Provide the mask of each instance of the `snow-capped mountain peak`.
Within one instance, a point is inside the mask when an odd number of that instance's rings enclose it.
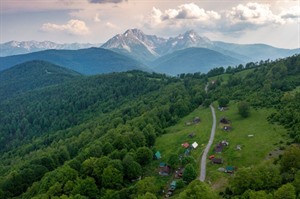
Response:
[[[111,49],[118,52],[127,52],[127,54],[132,54],[136,59],[141,60],[145,59],[150,61],[158,57],[161,54],[157,51],[157,47],[163,43],[166,43],[166,40],[162,38],[156,37],[158,36],[148,35],[144,34],[141,30],[137,29],[127,29],[123,34],[119,34],[115,36],[109,40],[104,44],[101,46],[102,48]]]
[[[208,43],[212,43],[208,38],[199,36],[200,35],[193,30],[189,30],[191,31],[186,31],[188,32],[184,33],[184,38],[193,42],[197,44],[201,44],[200,43],[208,45],[206,44]],[[200,46],[195,46],[198,47]]]
[[[33,41],[11,41],[1,44],[0,45],[0,50],[1,48],[0,55],[1,57],[6,56],[22,54],[34,52],[51,49],[62,49],[75,50],[83,48],[88,48],[93,47],[100,46],[100,44],[88,44],[90,43],[84,44],[75,43],[67,44],[60,44],[49,41],[44,41],[40,42],[31,40]]]
[[[125,31],[124,36],[132,35],[137,37],[138,38],[145,35],[141,30],[137,29],[129,29]]]
[[[154,35],[148,35],[144,34],[141,30],[137,29],[127,29],[123,34],[119,34],[115,36],[111,39],[106,42],[102,47],[104,48],[111,49],[117,51],[126,52],[133,57],[137,59],[142,60],[147,57],[150,61],[153,59],[166,54],[179,50],[191,47],[203,47],[207,48],[212,46],[213,42],[209,40],[209,39],[205,37],[201,37],[193,30],[188,31],[183,34],[178,35],[177,37],[166,39],[158,37]],[[150,54],[150,58],[145,56]]]
[[[173,38],[169,38],[167,43],[165,47],[163,48],[165,49],[164,54],[167,54],[175,51],[192,47],[198,47],[209,48],[213,46],[213,42],[208,39],[209,38],[198,36],[200,35],[193,30],[189,30],[191,31],[188,31],[183,34],[178,35],[178,36]]]

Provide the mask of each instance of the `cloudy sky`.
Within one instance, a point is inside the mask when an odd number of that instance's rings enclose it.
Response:
[[[163,37],[171,37],[192,29],[201,35],[206,36],[212,40],[217,40],[238,43],[263,43],[284,48],[300,48],[300,0],[255,0],[251,1],[243,0],[196,0],[192,1],[184,0],[0,0],[0,44],[12,40],[23,41],[32,40],[43,41],[48,40],[60,43],[69,43],[74,42],[87,43],[103,43],[116,34],[121,33],[130,28],[138,28],[147,34],[153,34]]]

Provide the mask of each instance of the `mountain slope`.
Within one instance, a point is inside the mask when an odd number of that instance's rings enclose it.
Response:
[[[156,60],[152,65],[154,70],[160,72],[173,75],[184,73],[189,73],[200,72],[204,73],[209,71],[212,67],[222,66],[235,65],[241,62],[241,61],[232,57],[224,55],[218,52],[204,48],[187,48],[189,49],[180,50],[170,54],[164,56]]]
[[[153,160],[153,149],[160,150],[164,156],[164,160],[170,160],[167,164],[171,164],[172,157],[184,139],[191,143],[196,140],[188,138],[188,134],[196,129],[198,143],[204,143],[208,140],[202,132],[209,130],[210,110],[205,106],[225,96],[231,100],[228,111],[216,113],[221,117],[225,114],[233,121],[234,127],[232,133],[225,133],[218,129],[221,135],[215,140],[216,144],[224,138],[230,141],[230,146],[243,145],[242,151],[237,151],[235,147],[229,147],[222,154],[222,158],[236,169],[234,175],[223,174],[216,170],[219,165],[210,165],[212,173],[207,173],[209,178],[222,181],[222,189],[219,195],[224,195],[228,198],[246,196],[253,193],[253,184],[259,193],[276,194],[282,184],[298,187],[299,183],[299,168],[300,155],[299,140],[300,136],[299,93],[300,56],[294,57],[272,62],[267,61],[239,74],[234,72],[227,78],[215,78],[217,82],[208,86],[208,95],[204,90],[208,77],[204,74],[183,75],[177,78],[135,71],[92,76],[84,76],[62,84],[22,94],[8,101],[0,101],[0,198],[148,198],[150,189],[157,199],[165,195],[160,191],[162,187],[168,188],[174,176],[175,171],[164,177],[166,181],[157,175],[159,160]],[[274,143],[270,140],[261,141],[263,133],[255,128],[255,124],[268,120],[278,120],[290,129],[289,134],[296,143],[292,145],[285,133],[281,134],[281,127],[276,125],[268,129],[270,136],[284,136]],[[278,151],[290,145],[295,148],[291,151],[288,147],[278,162],[278,155],[262,154],[261,148],[255,146],[250,154],[238,159],[240,153],[248,152],[249,146],[263,145],[267,143]],[[237,114],[236,103],[245,100],[256,108],[251,110],[250,118],[242,118]],[[200,184],[192,184],[181,188],[183,194],[175,190],[173,198],[185,196],[187,191],[200,197],[202,193],[194,192],[204,187]],[[183,158],[182,167],[197,168],[192,158]],[[197,116],[203,119],[201,124],[188,126],[184,124]],[[256,155],[262,158],[258,164],[251,161],[245,164],[245,158],[250,160]],[[190,157],[200,156],[202,148],[198,148],[192,151]],[[156,140],[168,136],[161,145],[154,145]],[[147,176],[136,182],[135,180],[146,172]],[[247,138],[251,131],[255,132],[252,139]],[[255,118],[260,113],[264,113],[263,117]],[[206,192],[211,193],[207,184]],[[229,192],[223,191],[228,185]],[[268,119],[265,113],[272,114]],[[185,150],[178,150],[180,155]],[[260,170],[254,169],[256,164]],[[270,126],[262,124],[263,128]],[[199,109],[201,103],[204,107]],[[267,107],[273,107],[267,111]]]
[[[208,39],[209,38],[204,37],[200,37],[195,31],[191,30],[186,32],[185,33],[173,38],[169,38],[165,46],[161,46],[162,50],[161,49],[162,55],[163,55],[171,53],[175,51],[193,47],[210,48],[213,46],[213,42]]]
[[[200,37],[196,32],[192,30],[173,38],[166,39],[162,38],[152,35],[148,35],[144,34],[141,30],[135,29],[130,29],[122,34],[118,34],[101,46],[104,48],[113,50],[134,58],[145,63],[152,61],[156,58],[171,53],[175,51],[184,49],[192,47],[203,47],[208,48],[213,45],[212,41],[205,37]]]
[[[22,42],[16,41],[11,41],[4,43],[0,44],[0,57],[15,55],[28,53],[46,50],[51,49],[59,49],[74,50],[93,47],[100,46],[100,44],[88,44],[90,43],[84,44],[79,43],[63,44],[59,44],[54,42],[48,41],[39,42],[37,41],[20,41]]]
[[[104,44],[100,47],[107,49],[110,49],[114,51],[119,52],[126,55],[143,62],[152,61],[159,56],[159,52],[157,50],[158,47],[166,42],[166,40],[165,39],[150,35],[145,35],[141,30],[135,29],[130,29],[123,33],[124,34],[119,34],[115,36],[109,40]]]
[[[126,71],[129,70],[148,70],[142,64],[138,62],[123,55],[114,52],[109,50],[98,48],[88,48],[90,49],[70,50],[49,50],[27,54],[4,57],[0,57],[0,71],[21,63],[33,60],[42,60],[50,62],[65,67],[83,74],[88,74],[86,75],[105,73]]]
[[[6,70],[0,72],[0,100],[11,96],[18,95],[22,92],[24,92],[47,86],[58,84],[62,83],[80,76],[80,74],[65,68],[43,61],[32,61],[20,64]]]
[[[269,59],[274,60],[278,58],[282,58],[296,54],[300,53],[300,48],[296,49],[290,49],[276,48],[269,45],[263,44],[240,44],[228,43],[217,41],[215,41],[214,44],[215,48],[218,48],[242,55],[249,58],[244,60],[247,61],[256,61],[265,60]]]
[[[108,181],[101,180],[112,168],[113,172],[109,179],[114,179],[116,173],[121,182],[114,190],[128,189],[128,198],[134,198],[139,193],[132,180],[138,178],[144,171],[144,167],[152,161],[152,152],[149,147],[153,145],[157,136],[163,133],[162,129],[174,123],[199,105],[205,95],[203,90],[204,82],[199,79],[188,79],[184,81],[162,75],[132,71],[130,72],[81,77],[70,82],[22,94],[8,101],[0,101],[0,198],[38,198],[55,196],[47,190],[59,190],[54,194],[59,197],[63,195],[69,197],[104,198],[120,198],[106,194],[112,186]],[[71,184],[70,188],[57,189],[52,185],[56,184],[61,187],[67,187]],[[146,157],[140,153],[144,151],[148,153]],[[97,170],[95,177],[93,169]],[[134,169],[130,169],[132,164]],[[91,163],[96,160],[95,164]]]
[[[102,45],[103,48],[110,49],[114,51],[138,60],[147,65],[154,66],[164,62],[161,60],[171,59],[169,58],[175,55],[169,55],[179,50],[183,50],[189,48],[203,48],[215,51],[231,58],[228,58],[223,57],[224,64],[219,59],[218,55],[215,59],[205,59],[206,63],[200,63],[206,65],[206,69],[199,71],[202,72],[206,72],[213,67],[223,65],[221,66],[243,64],[250,62],[258,62],[261,60],[265,60],[269,59],[273,60],[293,55],[300,52],[300,49],[282,49],[263,44],[247,44],[247,45],[228,43],[217,41],[212,41],[206,37],[202,37],[193,30],[188,31],[175,37],[171,37],[166,39],[151,35],[144,34],[141,30],[135,29],[128,29],[125,33],[117,35]],[[187,60],[183,57],[179,56],[171,63],[171,60],[167,61],[176,66],[180,63],[182,69],[178,71],[186,73],[191,72],[195,72],[196,67],[195,66],[196,63],[192,64],[193,60],[199,60],[199,58],[189,55],[189,60]],[[187,70],[184,70],[183,63],[187,64]],[[163,66],[159,66],[163,68],[172,67],[168,65]],[[167,72],[167,70],[156,70],[159,72]],[[198,55],[193,53],[196,56]]]

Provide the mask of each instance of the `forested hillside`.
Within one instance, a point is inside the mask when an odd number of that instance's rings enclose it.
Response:
[[[146,178],[134,185],[133,180],[143,175],[143,167],[152,161],[153,153],[149,147],[153,146],[156,137],[165,132],[164,128],[177,122],[179,118],[187,114],[201,104],[205,96],[204,92],[205,78],[198,75],[183,79],[171,78],[163,75],[142,73],[143,72],[130,72],[78,78],[71,81],[26,92],[16,97],[0,101],[1,129],[0,194],[1,198],[9,198],[13,197],[22,198],[65,196],[80,198],[97,198],[101,197],[115,198],[119,195],[134,197],[145,194],[148,190],[144,184],[153,179]]]
[[[300,55],[274,61],[265,61],[225,68],[221,67],[213,69],[206,74],[182,74],[177,77],[169,77],[165,75],[135,71],[92,76],[81,76],[66,70],[67,78],[37,87],[17,82],[24,81],[34,85],[35,78],[24,79],[20,77],[15,79],[20,93],[16,96],[11,95],[0,99],[0,198],[75,198],[130,199],[161,198],[163,189],[158,181],[162,179],[151,174],[157,173],[157,163],[153,159],[156,141],[168,134],[167,128],[178,125],[179,121],[200,106],[204,109],[212,103],[238,105],[243,104],[249,111],[240,115],[245,121],[251,114],[251,110],[268,109],[268,122],[283,125],[288,131],[290,141],[282,141],[281,147],[284,151],[281,155],[266,160],[262,159],[260,165],[238,168],[233,175],[229,176],[224,190],[214,193],[209,185],[196,180],[197,173],[189,163],[187,167],[193,173],[184,184],[178,187],[181,193],[175,193],[172,198],[243,198],[247,199],[262,198],[296,198],[300,193],[300,147],[300,116],[299,95],[300,77]],[[37,64],[42,69],[33,71],[46,71],[43,67],[50,64],[42,62],[25,63],[26,67]],[[166,163],[175,165],[179,164],[177,153]],[[2,89],[11,89],[12,84],[7,83]],[[208,94],[203,90],[209,81]],[[34,77],[35,73],[28,73],[26,77]],[[51,70],[60,71],[55,65]],[[195,127],[204,132],[201,125]],[[186,163],[194,158],[185,158]],[[176,134],[179,140],[183,135]],[[37,77],[35,81],[43,81]]]
[[[101,48],[87,48],[89,49],[71,50],[47,50],[43,51],[11,56],[4,57],[0,57],[0,71],[1,71],[22,63],[35,60],[41,60],[53,63],[54,64],[65,67],[71,70],[87,75],[93,75],[107,73],[118,72],[122,72],[130,70],[134,70],[151,71],[144,65],[133,59],[115,52]]]
[[[291,130],[291,135],[295,140],[296,142],[300,142],[299,135],[300,137],[299,126],[299,100],[300,72],[300,55],[296,55],[288,58],[275,61],[261,61],[260,64],[255,65],[254,63],[246,65],[245,67],[228,68],[225,70],[221,68],[212,70],[207,74],[228,74],[226,83],[220,85],[223,79],[216,79],[217,84],[211,84],[210,87],[213,91],[211,95],[211,102],[222,98],[227,98],[231,100],[241,101],[245,101],[255,108],[260,108],[264,107],[268,108],[272,107],[276,108],[278,112],[270,116],[270,120],[282,124]],[[242,76],[237,72],[242,71],[246,72],[244,76]]]
[[[243,61],[237,59],[220,53],[216,51],[204,48],[188,48],[183,50],[179,50],[161,57],[155,60],[152,64],[153,69],[161,73],[165,73],[171,75],[175,75],[185,73],[194,73],[199,71],[207,73],[211,69],[217,66],[222,66],[235,65]]]
[[[258,198],[299,198],[300,194],[299,184],[300,176],[300,150],[299,146],[300,140],[300,105],[299,101],[300,71],[300,56],[296,55],[288,58],[274,61],[263,61],[259,64],[249,63],[246,68],[242,66],[234,68],[218,68],[209,72],[209,74],[221,74],[213,77],[214,83],[209,86],[211,91],[209,102],[218,101],[219,104],[229,100],[238,103],[240,116],[247,118],[251,113],[251,109],[266,109],[275,110],[268,118],[269,123],[276,123],[284,126],[287,129],[292,142],[287,141],[285,146],[281,146],[281,150],[286,149],[282,154],[275,158],[268,160],[262,160],[260,164],[247,167],[239,168],[238,170],[230,180],[228,185],[225,191],[220,194],[225,198],[247,198],[251,199]],[[240,108],[242,103],[243,108]]]
[[[62,83],[75,78],[81,76],[80,74],[71,70],[52,64],[48,62],[40,61],[33,61],[29,62],[26,62],[22,64],[17,65],[0,73],[0,100],[2,100],[10,97],[19,95],[21,93],[32,90],[48,86]]]

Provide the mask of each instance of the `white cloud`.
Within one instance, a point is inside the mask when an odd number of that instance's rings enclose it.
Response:
[[[231,11],[227,11],[226,16],[226,18],[230,20],[232,26],[233,25],[240,24],[257,25],[257,26],[273,24],[283,24],[284,22],[280,16],[276,15],[271,11],[270,6],[269,4],[264,4],[254,3],[250,2],[245,5],[241,4],[237,6],[232,8]]]
[[[299,22],[300,17],[299,10],[299,6],[293,6],[286,4],[281,4],[280,9],[269,4],[263,4],[250,2],[246,4],[240,4],[234,7],[229,10],[224,11],[224,19],[222,25],[220,26],[225,32],[230,33],[238,33],[242,31],[249,30],[256,30],[260,28],[268,27],[281,27],[288,23],[295,23]]]
[[[98,13],[96,13],[94,17],[94,22],[100,22],[101,20]]]
[[[108,22],[104,25],[108,28],[113,29],[118,29],[118,25],[117,27],[115,24]]]
[[[268,43],[271,44],[271,40],[275,38],[281,38],[280,33],[283,32],[289,32],[295,35],[299,32],[295,24],[300,22],[299,5],[292,1],[284,2],[280,0],[281,2],[260,0],[253,2],[249,2],[246,0],[241,1],[230,1],[230,5],[222,6],[216,4],[215,6],[205,6],[205,2],[201,3],[202,8],[198,3],[183,3],[179,4],[175,7],[169,7],[168,5],[164,5],[164,7],[154,6],[148,15],[144,15],[141,19],[139,27],[146,30],[152,34],[156,34],[167,37],[170,36],[175,36],[187,30],[192,29],[202,35],[211,37],[216,40],[219,38],[224,38],[232,42],[237,41],[243,43],[243,40],[248,40],[252,42],[258,41],[263,43],[263,40],[269,39]],[[269,30],[268,38],[263,37]],[[274,43],[279,43],[278,41],[274,40]],[[206,3],[210,5],[213,3]],[[275,34],[270,34],[274,32]]]
[[[175,15],[175,18],[180,19],[194,19],[204,21],[211,20],[220,19],[220,15],[216,12],[212,11],[206,11],[202,8],[198,7],[196,4],[192,3],[188,4],[184,4],[179,6],[177,10],[173,8],[173,12],[177,13],[177,15]]]
[[[122,0],[89,0],[90,3],[95,3],[95,4],[99,3],[97,4],[109,3],[113,3],[118,4],[116,3],[121,3],[124,1]],[[128,0],[124,0],[126,1]]]
[[[67,21],[67,24],[57,25],[59,24],[47,23],[43,24],[41,30],[48,32],[53,32],[58,31],[67,32],[68,34],[77,35],[85,35],[90,33],[89,29],[86,25],[84,21],[74,19]]]
[[[284,10],[280,13],[280,17],[288,23],[299,22],[300,18],[300,10],[299,6],[293,6],[286,10]]]
[[[179,5],[176,9],[169,9],[162,11],[160,9],[153,7],[150,15],[142,19],[143,22],[145,22],[144,26],[150,28],[158,28],[156,27],[165,28],[177,28],[184,27],[190,29],[195,26],[199,26],[203,27],[208,28],[221,18],[220,14],[214,11],[207,11],[200,7],[194,3],[187,4],[183,4]]]
[[[219,40],[218,38],[232,38],[232,42],[238,39],[254,42],[253,38],[258,39],[270,39],[274,37],[274,43],[282,42],[282,46],[299,47],[298,42],[293,42],[285,45],[284,42],[289,38],[294,37],[290,40],[297,40],[294,35],[299,35],[299,0],[239,0],[211,1],[207,0],[203,1],[171,0],[124,0],[120,4],[121,0],[49,0],[45,1],[33,0],[4,0],[0,9],[0,14],[3,19],[2,27],[3,33],[0,41],[19,40],[29,40],[33,38],[39,40],[50,40],[62,42],[80,42],[104,42],[116,34],[124,31],[129,28],[139,28],[149,34],[154,34],[166,37],[175,36],[188,30],[193,29],[200,34]],[[82,28],[74,28],[68,20],[70,19],[76,19],[83,22]],[[45,34],[40,31],[36,31],[36,27],[41,27],[41,30],[69,34]],[[70,37],[70,34],[84,35],[88,33],[88,37]],[[18,30],[23,27],[22,35]],[[257,3],[247,3],[250,1]],[[264,38],[267,33],[268,38]],[[48,21],[51,17],[52,21]]]

